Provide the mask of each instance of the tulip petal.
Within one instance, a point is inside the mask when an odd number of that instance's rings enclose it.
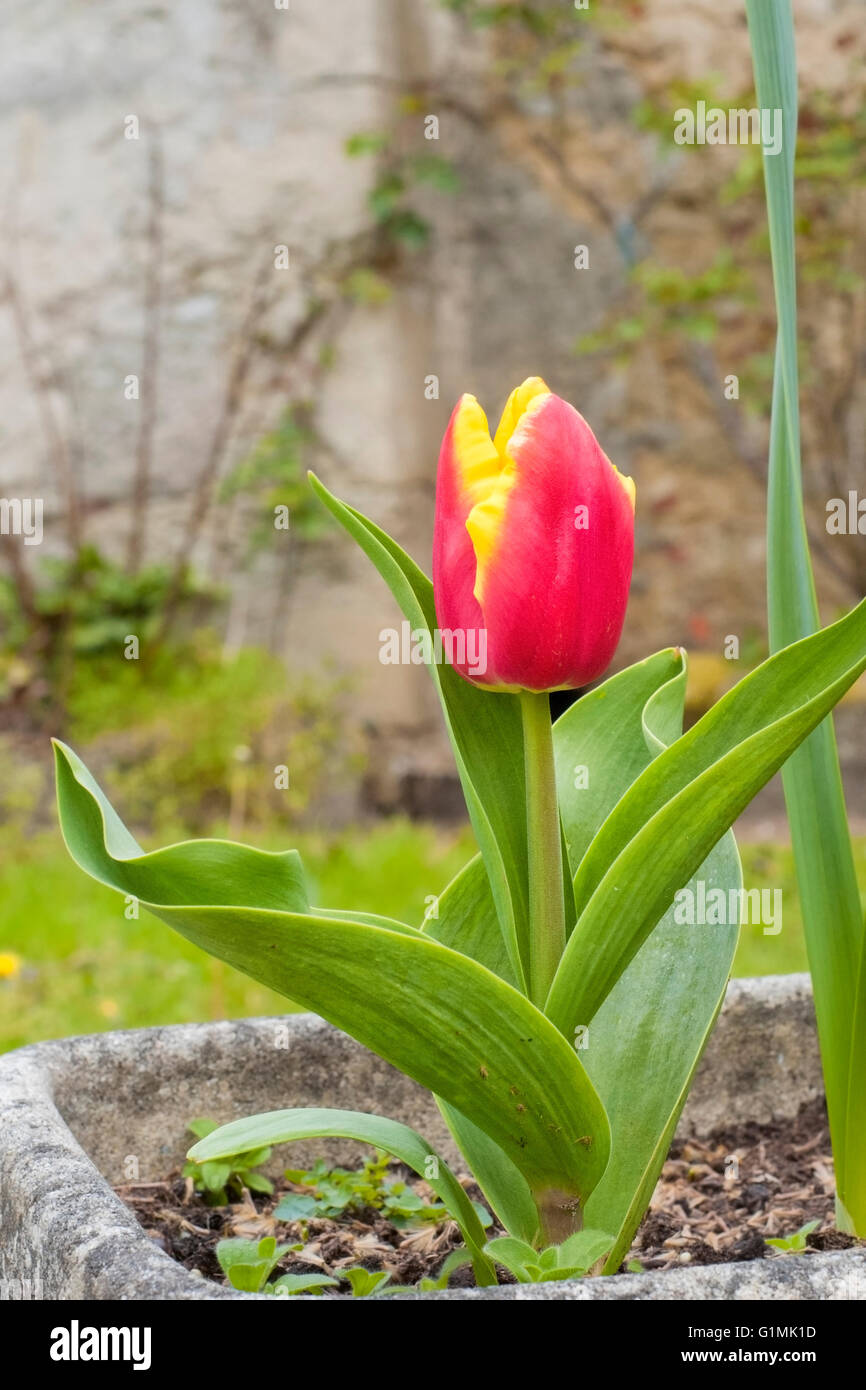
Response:
[[[452,453],[455,475],[460,493],[468,502],[470,507],[487,491],[502,469],[502,459],[491,438],[486,414],[474,396],[466,393],[460,400],[452,415],[449,431],[452,435]]]
[[[474,589],[487,630],[489,683],[539,690],[580,686],[600,675],[613,657],[624,619],[633,555],[633,484],[612,466],[583,417],[560,397],[536,394],[509,440],[504,468],[466,520],[478,564]]]
[[[478,634],[483,627],[483,615],[474,594],[476,561],[471,539],[466,529],[466,520],[477,500],[489,492],[502,468],[502,461],[491,439],[486,415],[474,396],[464,394],[453,411],[440,453],[437,481],[437,497],[433,552],[433,572],[437,619],[440,630],[463,632],[468,649],[478,652]],[[470,675],[468,664],[455,660],[454,665],[464,675]]]
[[[540,396],[550,394],[549,388],[540,377],[529,377],[511,393],[502,414],[494,439],[494,443],[500,457],[504,459],[509,441],[517,428],[521,418],[532,402]]]
[[[531,419],[550,396],[550,392],[536,395],[520,415],[517,427],[510,432],[505,440],[506,453],[503,460],[503,467],[471,511],[466,521],[466,528],[471,538],[477,566],[474,590],[475,597],[483,608],[485,583],[490,567],[499,547],[508,497],[517,480],[517,464],[510,451],[513,446],[516,450],[523,441]],[[504,415],[496,437],[503,431]],[[522,388],[509,399],[509,406],[514,398]]]

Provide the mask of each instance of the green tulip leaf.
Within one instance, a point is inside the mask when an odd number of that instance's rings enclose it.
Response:
[[[737,939],[737,924],[702,928],[676,925],[670,910],[629,965],[589,1028],[586,1049],[579,1052],[609,1113],[612,1156],[586,1207],[585,1220],[593,1226],[618,1233],[609,1243],[608,1270],[616,1269],[652,1194],[696,1068],[723,998]],[[558,790],[566,842],[572,865],[577,865],[605,818],[654,756],[680,735],[686,675],[684,655],[670,648],[624,670],[576,702],[553,726]],[[437,899],[437,914],[424,928],[446,944],[470,953],[497,973],[506,969],[494,906],[478,859],[466,865]],[[490,1204],[511,1234],[531,1243],[534,1237],[525,1183],[500,1148],[451,1107],[439,1105]],[[741,873],[734,838],[729,833],[708,858],[689,887],[702,878],[707,888],[740,889]]]
[[[734,836],[729,831],[704,861],[686,888],[690,893],[722,891],[729,919],[717,925],[678,924],[672,907],[657,923],[587,1027],[579,1053],[606,1106],[611,1124],[611,1160],[586,1209],[587,1225],[618,1233],[609,1246],[605,1272],[616,1271],[650,1200],[698,1064],[723,1000],[737,943],[742,874]],[[558,793],[573,868],[577,866],[601,826],[644,769],[681,735],[687,669],[683,652],[670,648],[628,668],[576,703],[556,722],[555,735]]]
[[[327,1287],[339,1287],[339,1280],[318,1273],[296,1274],[290,1273],[279,1277],[276,1281],[265,1286],[264,1292],[276,1296],[292,1296],[308,1293],[317,1294]]]
[[[590,1022],[631,960],[680,890],[739,814],[800,743],[819,724],[866,667],[866,599],[849,615],[818,633],[780,651],[743,679],[670,748],[659,754],[625,792],[589,845],[575,876],[575,899],[580,915],[562,957],[544,1010],[567,1037],[577,1026]]]
[[[837,1185],[837,1221],[841,1229],[866,1236],[866,1085],[866,933],[833,723],[827,719],[790,759],[782,772],[820,1043]],[[797,133],[797,67],[794,21],[789,0],[768,4],[747,0],[746,11],[752,47],[756,91],[761,108],[782,113],[782,151],[763,151],[768,228],[778,326],[775,357],[767,490],[767,563],[768,623],[771,652],[818,630],[820,619],[804,511],[799,412],[795,180]]]
[[[482,963],[511,984],[513,978],[482,858],[476,855],[458,874],[436,900],[435,915],[426,917],[423,928],[426,934]],[[534,1240],[538,1229],[538,1214],[527,1182],[517,1167],[497,1143],[466,1116],[437,1095],[437,1104],[455,1140],[492,1208],[508,1231],[529,1243]]]
[[[228,841],[209,839],[186,841],[146,855],[117,815],[83,762],[67,747],[55,739],[56,767],[67,766],[89,797],[77,796],[77,816],[61,821],[63,836],[72,858],[93,878],[133,898],[159,900],[166,895],[205,904],[259,907],[306,912],[309,905],[302,864],[298,851],[270,853]]]
[[[449,1105],[441,1096],[435,1096],[438,1106],[460,1151],[468,1164],[486,1199],[504,1227],[514,1235],[531,1243],[536,1239],[539,1229],[539,1215],[528,1182],[516,1164],[496,1141],[453,1106]]]
[[[408,926],[392,929],[326,915],[212,902],[217,888],[196,883],[179,845],[157,856],[159,897],[147,890],[148,855],[133,855],[131,837],[119,836],[117,817],[108,817],[105,798],[74,752],[56,744],[59,809],[66,840],[79,864],[123,892],[135,874],[140,904],[206,951],[322,1016],[472,1118],[511,1158],[550,1218],[585,1202],[608,1161],[609,1135],[604,1110],[571,1046],[528,999],[485,967]],[[236,891],[250,897],[253,887],[239,882]],[[120,840],[124,856],[115,858],[111,847]],[[177,869],[176,886],[166,865]]]
[[[528,878],[522,719],[518,699],[515,695],[478,690],[449,665],[432,663],[429,667],[442,707],[470,817],[487,870],[514,976],[523,990],[528,972]],[[351,535],[381,574],[413,629],[434,632],[437,624],[432,582],[390,537],[357,511],[338,500],[311,474],[311,485],[322,502]]]

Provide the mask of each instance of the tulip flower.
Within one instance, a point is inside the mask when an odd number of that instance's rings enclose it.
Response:
[[[480,674],[478,661],[454,659],[453,664],[468,679],[489,689],[542,691],[583,686],[600,675],[609,664],[621,635],[632,569],[635,488],[609,461],[582,415],[534,376],[512,391],[493,439],[483,410],[473,395],[462,396],[452,415],[441,449],[438,472],[433,568],[437,620],[440,630],[465,635],[456,652],[486,650],[486,669]]]
[[[530,910],[530,994],[542,1007],[566,942],[561,840],[547,690],[581,687],[602,673],[614,654],[623,626],[633,559],[635,488],[607,458],[582,415],[534,376],[512,391],[492,440],[485,414],[474,395],[463,395],[454,410],[440,452],[434,535],[433,582],[438,627],[450,636],[451,663],[468,680],[490,690],[519,692],[523,724]]]

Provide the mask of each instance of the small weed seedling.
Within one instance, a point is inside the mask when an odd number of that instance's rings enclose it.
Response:
[[[353,1298],[372,1297],[382,1293],[392,1277],[385,1271],[371,1271],[359,1266],[341,1272],[341,1277],[345,1278],[351,1286]]]
[[[326,1275],[316,1273],[286,1274],[271,1282],[270,1276],[278,1263],[287,1253],[295,1253],[303,1248],[301,1244],[279,1245],[272,1236],[257,1241],[238,1238],[223,1239],[217,1244],[216,1253],[220,1266],[232,1287],[243,1292],[268,1294],[285,1297],[302,1293],[319,1293],[325,1287],[336,1287],[339,1281]]]
[[[796,1231],[787,1236],[775,1238],[766,1238],[765,1243],[781,1252],[791,1254],[801,1253],[807,1249],[808,1237],[821,1223],[817,1220],[811,1220]]]
[[[313,1218],[334,1219],[347,1212],[371,1209],[379,1212],[398,1229],[430,1221],[440,1221],[449,1215],[443,1203],[427,1203],[403,1180],[386,1176],[391,1158],[385,1153],[377,1152],[374,1158],[366,1161],[360,1169],[331,1168],[320,1158],[311,1170],[286,1169],[286,1180],[310,1190],[303,1192],[286,1194],[279,1203],[274,1214],[278,1220],[289,1222]],[[483,1222],[490,1223],[489,1213],[482,1209],[479,1213]]]
[[[547,1282],[584,1276],[610,1252],[615,1238],[597,1230],[585,1230],[576,1233],[558,1245],[552,1245],[540,1252],[528,1243],[510,1236],[497,1237],[486,1243],[485,1252],[496,1264],[503,1266],[511,1272],[519,1283]]]
[[[267,1161],[272,1152],[270,1147],[261,1147],[249,1151],[228,1156],[222,1159],[200,1162],[188,1161],[182,1171],[183,1176],[192,1178],[196,1191],[202,1192],[208,1205],[219,1206],[228,1204],[231,1198],[240,1199],[244,1188],[252,1192],[270,1194],[273,1190],[273,1185],[269,1179],[253,1170]],[[197,1118],[188,1123],[187,1129],[201,1140],[216,1130],[217,1123],[207,1118]]]

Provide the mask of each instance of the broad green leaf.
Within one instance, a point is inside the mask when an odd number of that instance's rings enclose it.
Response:
[[[512,1234],[530,1242],[535,1239],[539,1228],[539,1217],[529,1185],[520,1170],[499,1144],[458,1110],[436,1095],[436,1101],[453,1137],[490,1205],[504,1227]],[[494,925],[498,928],[491,900]],[[485,891],[489,892],[485,879]]]
[[[601,1231],[588,1229],[576,1233],[562,1243],[538,1252],[530,1244],[511,1236],[497,1237],[487,1243],[486,1251],[491,1258],[508,1269],[520,1283],[557,1281],[576,1276],[583,1276],[597,1261],[601,1260],[611,1247],[613,1238]]]
[[[265,1146],[249,1152],[244,1152],[237,1155],[237,1165],[239,1169],[254,1168],[265,1162],[271,1157],[271,1150]],[[203,1134],[197,1137],[203,1138],[207,1136]]]
[[[429,670],[439,695],[469,813],[483,857],[515,979],[524,989],[528,965],[528,881],[522,721],[518,699],[514,695],[481,691],[462,678],[449,664],[431,664]],[[354,509],[338,501],[312,474],[309,479],[317,496],[352,536],[379,571],[413,629],[434,632],[437,624],[432,583],[391,538]]]
[[[412,934],[418,929],[395,919],[367,912],[328,908],[313,908],[332,919],[352,921],[385,928],[390,930],[406,932]]]
[[[785,1252],[799,1253],[807,1248],[808,1236],[821,1225],[820,1220],[815,1219],[805,1224],[787,1237],[773,1238],[765,1238],[765,1244]]]
[[[435,916],[426,917],[423,928],[426,934],[483,964],[511,984],[514,980],[485,870],[480,856],[475,856],[436,899]],[[511,1234],[532,1243],[538,1230],[538,1214],[528,1184],[516,1166],[495,1141],[468,1118],[437,1095],[437,1104],[456,1142],[486,1197],[502,1223]]]
[[[529,1244],[512,1236],[494,1237],[487,1243],[486,1251],[490,1258],[511,1271],[520,1282],[528,1282],[526,1274],[527,1269],[538,1262],[539,1258],[538,1252]]]
[[[301,860],[296,850],[274,854],[227,841],[209,839],[186,841],[146,855],[137,844],[82,761],[65,745],[54,739],[57,768],[66,765],[89,796],[77,798],[77,816],[61,820],[61,827],[70,856],[93,878],[134,898],[160,900],[165,896],[199,903],[270,908],[303,912],[309,907]]]
[[[580,1054],[608,1109],[612,1135],[611,1160],[587,1206],[586,1221],[618,1232],[606,1272],[616,1271],[651,1199],[697,1067],[723,1000],[738,936],[738,919],[724,926],[676,925],[670,911],[652,932],[589,1025],[587,1050]],[[739,857],[728,836],[703,865],[690,887],[702,879],[709,890],[720,886],[726,893],[740,886]]]
[[[672,742],[681,732],[683,694],[685,686],[685,663],[678,649],[669,648],[627,668],[584,695],[557,719],[554,734],[558,793],[568,855],[573,874],[605,818],[651,760],[643,727],[644,708],[657,692],[676,682],[680,688],[675,698],[673,719],[664,730],[666,744]]]
[[[251,1191],[270,1195],[273,1191],[273,1183],[266,1177],[262,1175],[246,1171],[243,1175],[243,1185]]]
[[[268,1247],[260,1254],[259,1248],[260,1241],[235,1237],[219,1241],[217,1248],[217,1257],[223,1272],[227,1274],[232,1267],[239,1263],[251,1264],[268,1255],[272,1257],[276,1250],[276,1241],[274,1240],[272,1249]],[[291,1248],[286,1245],[285,1250]]]
[[[232,1287],[241,1292],[255,1293],[261,1291],[270,1273],[273,1266],[271,1261],[266,1260],[248,1264],[240,1262],[234,1263],[227,1273],[227,1277]]]
[[[581,1057],[607,1108],[611,1129],[611,1159],[588,1204],[585,1219],[589,1225],[617,1233],[608,1246],[607,1273],[618,1268],[653,1193],[694,1074],[723,999],[737,944],[740,902],[728,925],[678,926],[671,908],[654,928],[590,1023]],[[651,761],[681,735],[687,671],[683,652],[670,648],[622,671],[577,702],[556,722],[555,735],[559,796],[572,862],[575,866],[620,798]],[[734,836],[729,832],[704,861],[687,887],[696,894],[699,880],[708,892],[720,887],[727,897],[743,885]]]
[[[220,1192],[225,1186],[231,1173],[231,1163],[214,1163],[201,1167],[201,1178],[207,1190],[213,1192]]]
[[[588,1270],[607,1254],[611,1247],[613,1240],[611,1235],[602,1230],[588,1228],[572,1235],[557,1248],[558,1262],[561,1266],[575,1267]]]
[[[723,997],[737,938],[737,925],[704,928],[675,925],[672,911],[665,916],[633,960],[590,1025],[587,1049],[580,1053],[606,1107],[611,1125],[611,1158],[588,1204],[585,1219],[595,1226],[615,1232],[608,1268],[616,1268],[650,1199],[695,1070]],[[559,798],[571,864],[579,862],[602,822],[655,755],[680,735],[687,669],[681,651],[669,648],[619,673],[575,703],[554,725]],[[478,862],[472,860],[438,897],[437,914],[424,928],[446,943],[465,950],[497,972],[505,968],[493,904]],[[463,1117],[440,1107],[489,1201],[510,1233],[530,1242],[535,1238],[529,1214],[515,1202],[516,1186],[506,1158],[486,1136],[473,1134]],[[708,888],[740,889],[741,873],[733,836],[729,834],[712,852],[689,886],[701,877]]]
[[[381,1116],[335,1109],[308,1108],[274,1111],[229,1123],[200,1141],[188,1155],[196,1161],[212,1161],[253,1144],[271,1145],[323,1137],[346,1138],[369,1144],[394,1156],[424,1178],[459,1226],[471,1255],[479,1283],[496,1284],[495,1273],[482,1252],[485,1241],[484,1229],[472,1202],[445,1162],[417,1132],[403,1124]]]
[[[866,1236],[866,1089],[861,1082],[866,1068],[866,940],[833,724],[827,719],[783,768],[783,784],[789,817],[824,1070],[840,1208],[846,1227]],[[797,123],[797,79],[794,28],[790,0],[746,0],[757,93],[761,108],[782,111],[783,131],[782,151],[763,158],[778,329],[775,365],[768,482],[768,613],[771,650],[775,651],[818,630],[820,620],[805,523],[800,452],[795,235],[794,170]]]
[[[391,1275],[384,1271],[371,1271],[361,1266],[340,1271],[341,1277],[348,1281],[351,1287],[353,1297],[372,1297],[391,1279]]]
[[[217,1123],[206,1117],[192,1119],[187,1125],[187,1129],[199,1138],[203,1138],[217,1128]]]
[[[866,668],[866,600],[846,617],[820,632],[776,654],[740,682],[670,748],[658,756],[624,794],[591,843],[575,876],[575,896],[580,916],[564,952],[544,1011],[567,1036],[592,1018],[672,900],[746,805]]]
[[[295,1193],[288,1193],[282,1197],[273,1214],[278,1221],[293,1222],[305,1220],[315,1215],[320,1205],[314,1197],[307,1195]]]
[[[261,1292],[273,1269],[283,1256],[299,1247],[288,1245],[278,1246],[274,1237],[266,1237],[258,1241],[241,1238],[230,1238],[219,1241],[216,1247],[216,1254],[221,1268],[233,1287],[242,1292]]]
[[[546,1210],[561,1210],[573,1198],[583,1204],[603,1171],[608,1155],[608,1131],[605,1113],[574,1051],[530,1001],[486,968],[409,927],[394,930],[324,916],[190,901],[192,891],[179,846],[161,858],[158,879],[162,902],[144,891],[148,856],[115,862],[103,840],[101,797],[90,778],[79,778],[80,762],[57,745],[58,801],[68,844],[80,848],[82,867],[97,861],[103,880],[123,889],[131,868],[137,872],[140,903],[203,949],[316,1012],[467,1114],[506,1151]],[[178,864],[178,888],[173,889],[164,864]]]
[[[482,963],[510,984],[517,986],[505,947],[497,928],[496,911],[480,854],[476,855],[456,875],[436,899],[434,913],[425,917],[421,930],[428,936]]]

